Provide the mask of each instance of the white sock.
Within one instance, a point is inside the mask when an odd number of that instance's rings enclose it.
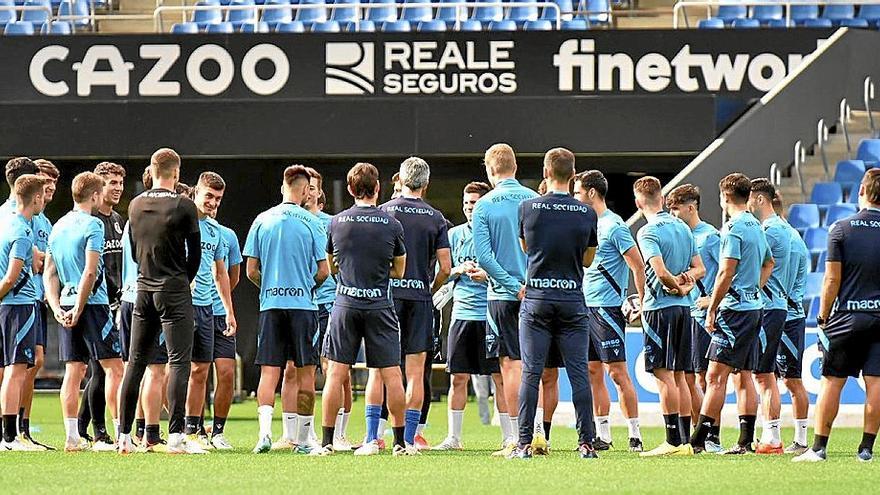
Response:
[[[510,417],[511,436],[509,438],[509,442],[517,442],[519,435],[519,426],[518,417]]]
[[[461,438],[464,410],[449,410],[449,414],[448,421],[449,419],[448,430],[448,436],[455,439],[460,440]]]
[[[121,435],[120,426],[120,420],[118,419],[113,419],[114,431],[116,436],[113,438],[117,438]]]
[[[641,436],[639,418],[635,417],[636,418],[627,418],[627,422],[629,435],[629,438],[635,438],[641,440]]]
[[[501,428],[502,441],[505,442],[511,437],[510,426],[511,428],[510,419],[508,413],[500,413],[500,411],[497,415],[499,419],[500,428]]]
[[[543,435],[545,434],[543,426],[544,409],[540,407],[536,409],[536,414],[534,420],[534,435]]]
[[[341,428],[337,430],[337,435],[341,438],[347,438],[347,427],[349,423],[350,416],[350,412],[343,412],[342,417],[342,421]]]
[[[344,413],[344,409],[340,408],[337,414],[334,425],[334,432],[336,438],[341,438],[345,436],[342,432],[343,417]]]
[[[274,406],[264,405],[258,407],[259,434],[260,438],[268,436],[271,438],[272,432],[272,423],[274,408]]]
[[[78,418],[74,417],[75,418],[65,418],[64,422],[65,424],[66,437],[69,443],[78,443],[80,439],[80,436],[78,432]]]
[[[600,417],[596,417],[597,434],[600,439],[606,442],[610,443],[612,442],[610,421],[609,416],[602,416]]]
[[[314,416],[298,415],[297,418],[297,432],[296,443],[299,445],[306,445],[309,439],[312,427]]]
[[[761,439],[761,443],[772,445],[781,445],[780,424],[780,419],[768,420],[763,421]]]
[[[795,430],[794,441],[801,445],[807,445],[807,437],[808,419],[795,419]]]
[[[282,423],[283,433],[282,438],[292,441],[296,441],[297,429],[297,413],[282,412]]]
[[[384,419],[380,418],[377,433],[377,438],[382,438],[384,437],[387,426],[387,419]]]

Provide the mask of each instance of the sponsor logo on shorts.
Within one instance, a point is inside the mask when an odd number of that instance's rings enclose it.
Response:
[[[614,348],[618,347],[622,344],[620,339],[611,339],[613,340],[608,340],[600,342],[603,349]]]

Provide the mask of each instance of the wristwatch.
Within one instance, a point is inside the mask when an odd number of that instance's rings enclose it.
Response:
[[[817,316],[817,324],[818,326],[823,327],[826,323],[827,322],[826,318],[825,318],[821,316]]]

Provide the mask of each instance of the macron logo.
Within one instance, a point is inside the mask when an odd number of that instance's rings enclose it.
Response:
[[[325,95],[362,95],[375,93],[375,74],[374,43],[370,42],[359,43],[353,42],[330,42],[325,45]]]

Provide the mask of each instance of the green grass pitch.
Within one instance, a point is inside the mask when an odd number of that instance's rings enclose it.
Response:
[[[662,458],[644,459],[620,449],[626,444],[626,428],[614,429],[617,449],[602,453],[599,460],[580,460],[573,451],[576,435],[573,429],[556,426],[552,432],[553,453],[548,457],[517,462],[488,456],[499,445],[499,428],[482,426],[477,419],[476,403],[469,403],[464,426],[465,452],[428,452],[416,458],[394,458],[388,452],[372,458],[355,458],[349,453],[323,458],[312,458],[282,451],[257,456],[250,452],[257,438],[256,403],[250,400],[234,406],[227,427],[227,436],[236,447],[236,451],[197,456],[172,456],[160,454],[135,454],[123,457],[113,453],[0,453],[0,477],[5,494],[103,493],[221,494],[232,493],[327,493],[333,495],[356,493],[427,493],[448,494],[471,493],[617,493],[662,494],[770,493],[774,495],[813,493],[876,493],[880,482],[880,466],[859,463],[853,454],[861,436],[858,429],[837,429],[832,436],[828,461],[822,464],[792,464],[789,456],[759,457],[755,455],[732,458],[706,454],[691,458]],[[54,446],[62,445],[64,432],[57,395],[40,394],[36,400],[32,422],[37,438]],[[433,444],[441,441],[446,433],[445,403],[434,403],[426,436]],[[349,432],[353,440],[364,434],[363,400],[356,401]],[[644,428],[645,445],[652,448],[662,440],[662,428]],[[737,438],[734,429],[725,429],[721,438],[727,443]],[[276,437],[281,433],[280,419],[276,419],[274,430]],[[790,441],[792,432],[786,429],[783,437]]]

